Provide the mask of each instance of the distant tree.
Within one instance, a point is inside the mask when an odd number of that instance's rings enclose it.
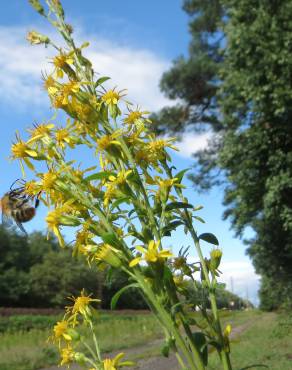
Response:
[[[122,271],[118,270],[112,270],[108,275],[108,277],[104,284],[103,289],[103,295],[102,308],[109,309],[111,304],[111,300],[115,293],[116,293],[121,289],[129,284],[130,284],[127,274]],[[133,288],[129,288],[121,295],[117,303],[116,309],[149,309],[143,298],[137,289]]]
[[[215,185],[223,184],[225,188],[224,204],[226,208],[224,219],[229,218],[237,235],[242,235],[246,227],[251,227],[255,232],[255,237],[247,241],[248,253],[252,258],[256,271],[266,278],[262,289],[267,290],[270,282],[270,289],[286,289],[292,277],[292,93],[292,66],[291,62],[292,42],[292,28],[291,24],[292,4],[290,0],[247,0],[243,1],[229,0],[187,0],[184,7],[191,17],[190,30],[192,37],[189,57],[177,60],[170,71],[165,73],[160,85],[168,97],[183,100],[176,107],[163,110],[153,118],[158,132],[182,131],[186,129],[196,127],[213,130],[214,135],[206,150],[196,153],[194,170],[190,177],[199,190],[206,190]],[[273,308],[285,304],[285,297],[279,293],[280,299],[275,299]],[[290,300],[292,290],[286,291]]]
[[[68,297],[80,295],[80,291],[84,288],[88,293],[97,294],[98,282],[99,277],[97,269],[94,265],[89,269],[85,262],[72,259],[71,252],[67,250],[58,252],[54,251],[48,252],[44,257],[41,263],[36,264],[30,269],[29,280],[30,290],[28,293],[30,300],[30,305],[47,307],[54,306],[63,307],[64,305],[69,303]]]
[[[0,305],[5,306],[40,307],[49,307],[64,306],[66,297],[79,294],[83,287],[90,293],[96,293],[98,282],[97,268],[88,269],[84,261],[73,261],[70,250],[61,250],[54,237],[48,240],[41,232],[35,232],[31,234],[26,238],[12,230],[8,230],[0,226]]]

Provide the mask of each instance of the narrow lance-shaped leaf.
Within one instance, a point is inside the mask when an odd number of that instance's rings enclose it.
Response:
[[[111,302],[111,309],[114,310],[118,301],[120,297],[124,292],[130,288],[139,288],[139,285],[136,283],[132,283],[122,288],[112,297]]]

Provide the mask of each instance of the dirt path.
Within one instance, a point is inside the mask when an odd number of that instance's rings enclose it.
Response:
[[[179,369],[175,355],[171,354],[168,358],[161,356],[153,355],[153,353],[158,353],[162,345],[163,340],[156,340],[156,341],[140,346],[135,347],[123,350],[116,351],[112,352],[106,354],[106,357],[110,358],[114,357],[117,353],[124,352],[126,353],[126,359],[133,360],[138,364],[132,368],[127,367],[127,369],[132,370],[177,370]],[[243,324],[233,328],[231,335],[231,339],[234,339],[247,330],[251,326],[252,322],[247,322]],[[67,370],[67,367],[61,367],[56,366],[44,369],[40,370]],[[85,370],[77,365],[73,365],[69,368],[72,370]]]

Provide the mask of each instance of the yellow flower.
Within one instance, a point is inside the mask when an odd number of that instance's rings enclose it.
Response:
[[[50,193],[50,191],[54,188],[56,181],[58,178],[58,174],[54,172],[50,171],[48,172],[43,174],[42,177],[42,188],[46,193]]]
[[[70,318],[73,319],[73,326],[76,324],[77,320],[78,314],[80,314],[86,318],[86,317],[91,315],[91,311],[90,306],[91,302],[100,302],[100,300],[91,298],[90,295],[86,297],[84,290],[82,290],[81,295],[78,297],[70,297],[70,299],[74,302],[73,306],[67,306],[66,309],[67,313],[72,314]]]
[[[28,168],[29,168],[34,171],[34,167],[29,158],[40,159],[45,159],[44,155],[40,155],[32,148],[26,143],[21,140],[18,136],[16,136],[17,140],[17,142],[13,144],[11,148],[12,154],[11,158],[14,160],[14,159],[18,159],[20,160],[20,164],[23,175],[24,175],[24,170],[22,161],[24,161]]]
[[[65,244],[64,240],[61,234],[59,227],[61,223],[62,215],[63,214],[62,209],[58,208],[60,209],[56,209],[48,213],[47,218],[46,216],[46,221],[49,229],[53,231],[53,233],[57,236],[60,246],[62,246],[62,248]]]
[[[54,340],[58,341],[60,345],[62,339],[64,338],[66,341],[70,341],[72,340],[72,336],[68,333],[69,325],[68,327],[68,322],[64,320],[57,322],[53,329],[54,335]]]
[[[127,177],[134,171],[130,170],[126,171],[123,169],[115,176],[111,175],[110,177],[109,175],[109,180],[111,181],[111,185],[114,185],[118,187],[120,185],[126,182]]]
[[[137,110],[138,111],[130,111],[126,118],[124,119],[124,123],[129,124],[127,125],[132,125],[137,124],[137,121],[141,121],[141,119],[145,120],[147,122],[152,122],[144,117],[142,117],[146,114],[148,114],[151,112],[143,111],[142,112]]]
[[[173,178],[163,179],[158,176],[156,176],[155,179],[155,183],[158,184],[159,187],[155,194],[156,198],[160,199],[163,203],[164,202],[168,199],[172,186],[177,187],[183,188],[184,186],[176,182],[179,180],[177,178]]]
[[[60,207],[57,208],[47,214],[46,220],[48,227],[49,230],[53,231],[53,233],[57,236],[59,243],[61,247],[64,247],[65,243],[60,231],[59,227],[62,225],[75,226],[78,224],[77,220],[73,218],[73,216],[70,217],[68,214],[76,213],[75,208],[74,210],[73,204],[76,200],[70,199]]]
[[[24,186],[25,189],[24,193],[33,198],[34,197],[40,194],[41,187],[40,184],[35,181],[31,180],[32,181],[27,181]]]
[[[118,130],[113,133],[114,134],[109,135],[105,135],[101,137],[96,140],[98,148],[99,151],[103,151],[107,149],[112,145],[116,145],[120,146],[121,145],[119,141],[117,140],[116,140],[121,134],[121,130]]]
[[[77,81],[70,81],[67,83],[62,85],[61,89],[60,90],[60,96],[62,96],[62,103],[63,105],[67,105],[69,103],[69,99],[68,98],[76,93],[80,90],[80,83]]]
[[[26,143],[21,140],[14,144],[13,144],[11,149],[13,156],[13,158],[18,159],[23,159],[27,157],[35,158],[38,157],[38,153],[30,147]]]
[[[63,149],[67,146],[65,145],[68,144],[72,149],[74,146],[74,141],[69,132],[66,128],[61,128],[55,131],[56,138],[56,142],[59,147]]]
[[[224,337],[228,338],[230,336],[232,328],[230,324],[228,324],[224,330],[223,334],[224,336]]]
[[[163,260],[173,256],[173,254],[168,250],[159,250],[160,241],[155,241],[153,240],[148,243],[148,247],[147,249],[141,246],[137,246],[136,249],[144,255],[143,257],[141,256],[137,257],[130,262],[128,266],[132,267],[138,264],[141,260],[145,260],[148,263],[152,263],[159,262]]]
[[[112,199],[117,198],[121,193],[116,189],[114,185],[111,184],[106,186],[106,189],[104,193],[104,202],[103,202],[105,207],[107,207],[109,203]]]
[[[64,75],[63,70],[67,65],[72,64],[73,64],[73,58],[71,54],[65,54],[61,52],[60,55],[55,56],[53,59],[53,63],[56,68],[55,69],[56,74],[58,78],[63,78]]]
[[[153,140],[148,143],[147,144],[147,149],[151,154],[159,159],[165,156],[165,150],[167,147],[177,151],[179,149],[172,145],[172,142],[176,140],[175,138],[170,138],[168,139],[159,139]]]
[[[221,260],[222,255],[222,251],[219,249],[213,249],[210,253],[211,260],[210,263],[210,267],[212,271],[214,271],[219,267]]]
[[[54,128],[54,124],[38,124],[40,125],[35,125],[35,127],[36,128],[27,130],[29,131],[31,135],[31,139],[28,140],[28,143],[30,143],[43,138],[49,137],[49,136],[51,132],[52,128]]]
[[[107,359],[103,360],[103,366],[104,370],[117,370],[121,367],[127,366],[131,366],[135,365],[135,363],[130,361],[125,361],[121,362],[120,360],[126,355],[123,353],[119,353],[119,354],[114,357],[116,358],[111,359]]]
[[[74,361],[74,357],[75,353],[73,349],[69,344],[67,347],[62,349],[60,354],[61,356],[61,361],[60,365],[68,365]]]
[[[48,76],[47,78],[44,78],[44,86],[46,90],[47,90],[50,97],[54,96],[59,90],[56,86],[56,82],[52,76]]]
[[[108,90],[103,96],[102,94],[101,100],[107,105],[117,105],[119,100],[123,95],[119,94],[122,92],[118,92],[114,90]]]

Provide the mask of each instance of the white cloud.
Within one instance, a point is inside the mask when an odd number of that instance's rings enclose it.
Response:
[[[212,135],[210,132],[206,132],[201,134],[198,134],[190,132],[185,132],[182,136],[182,138],[176,145],[180,151],[178,154],[179,155],[185,158],[191,158],[193,153],[206,148],[210,139],[211,139]]]
[[[244,299],[248,298],[252,303],[257,305],[259,301],[258,296],[258,291],[260,284],[260,276],[256,274],[253,266],[250,260],[246,258],[242,260],[225,261],[223,257],[219,268],[222,273],[218,278],[218,282],[226,284],[226,289],[233,292],[239,296]],[[188,260],[189,263],[197,262],[199,257],[189,257]],[[196,277],[199,278],[199,273]]]
[[[86,53],[92,61],[96,71],[103,75],[111,77],[110,86],[117,86],[119,90],[127,88],[129,100],[147,110],[157,110],[168,103],[167,99],[162,96],[158,86],[161,75],[168,67],[168,62],[148,50],[140,49],[134,49],[129,46],[123,47],[117,45],[111,41],[85,35],[83,30],[79,30],[78,40],[90,40],[90,47],[86,49]],[[52,51],[41,46],[30,46],[25,39],[27,29],[14,27],[0,27],[0,64],[1,74],[0,95],[2,100],[14,107],[33,104],[39,106],[47,105],[48,101],[42,88],[41,72],[49,68],[48,57],[52,56]]]
[[[42,48],[29,46],[25,39],[26,30],[21,28],[4,27],[0,27],[0,65],[1,75],[0,94],[2,102],[10,104],[15,108],[22,106],[29,103],[34,105],[38,105],[46,102],[45,98],[45,94],[42,88],[41,74],[41,70],[45,68],[47,51]]]
[[[222,274],[218,280],[226,284],[228,290],[233,291],[240,296],[244,298],[248,297],[253,303],[257,303],[257,292],[259,288],[259,284],[260,276],[255,273],[254,268],[252,264],[249,260],[239,261],[225,261],[223,260],[220,266],[220,271],[222,271]]]

